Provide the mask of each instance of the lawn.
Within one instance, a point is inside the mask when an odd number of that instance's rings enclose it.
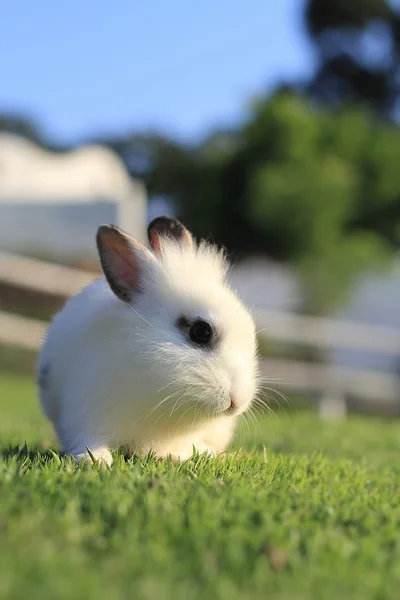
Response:
[[[246,450],[225,460],[208,460],[201,456],[180,465],[148,459],[126,461],[120,456],[110,471],[78,466],[47,451],[56,446],[50,429],[37,408],[32,380],[4,374],[0,376],[0,597],[14,599],[118,599],[179,600],[204,599],[341,600],[398,599],[400,582],[400,422],[355,418],[342,423],[323,423],[310,413],[292,412],[258,416],[258,425],[242,426],[235,445]]]

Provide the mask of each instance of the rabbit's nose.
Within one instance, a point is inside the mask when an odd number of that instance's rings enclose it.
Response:
[[[231,415],[235,413],[237,411],[238,405],[236,397],[232,394],[229,395],[230,404],[224,411],[225,414],[227,415]]]
[[[235,409],[238,407],[238,402],[236,396],[232,394],[231,393],[229,397],[230,399],[230,409],[234,410]]]

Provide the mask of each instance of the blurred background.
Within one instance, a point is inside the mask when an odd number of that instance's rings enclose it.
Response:
[[[71,1],[65,5],[44,0],[38,3],[8,3],[2,7],[0,50],[0,371],[32,375],[37,350],[47,322],[68,296],[95,277],[98,269],[94,238],[98,223],[115,222],[143,240],[148,221],[159,214],[177,216],[199,237],[206,237],[226,247],[232,261],[231,282],[257,316],[264,375],[296,405],[314,403],[322,416],[342,416],[351,411],[400,416],[400,39],[400,2],[396,0],[236,0],[195,4],[177,0],[165,3]]]

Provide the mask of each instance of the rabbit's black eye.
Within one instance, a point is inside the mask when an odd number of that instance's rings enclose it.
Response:
[[[211,327],[206,321],[197,320],[190,326],[189,333],[190,338],[194,343],[205,346],[210,344],[213,336],[213,332]]]
[[[198,318],[192,322],[188,317],[182,315],[182,316],[177,319],[176,325],[192,342],[198,346],[201,346],[205,348],[210,348],[216,341],[218,336],[209,323]]]

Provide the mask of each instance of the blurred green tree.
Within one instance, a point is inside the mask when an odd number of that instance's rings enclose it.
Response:
[[[243,252],[260,252],[291,264],[301,273],[308,312],[320,313],[336,305],[343,297],[357,273],[385,264],[399,241],[400,203],[400,173],[396,166],[400,145],[400,132],[373,121],[369,113],[360,109],[344,109],[334,114],[316,109],[308,101],[285,91],[258,102],[251,118],[242,129],[242,146],[222,165],[219,189],[220,205],[218,225],[215,229],[224,243]],[[382,146],[386,148],[385,154],[380,153]]]
[[[315,75],[306,87],[307,91],[313,98],[333,106],[345,103],[354,102],[366,104],[383,115],[392,116],[396,110],[400,88],[400,7],[398,1],[382,0],[307,0],[304,14],[307,30],[317,50],[318,64]]]

